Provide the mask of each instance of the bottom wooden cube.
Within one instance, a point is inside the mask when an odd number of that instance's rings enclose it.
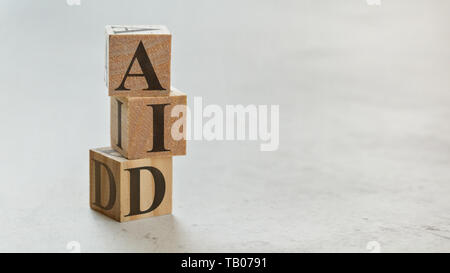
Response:
[[[91,208],[121,222],[162,215],[171,214],[172,210],[172,157],[149,158],[132,160],[126,159],[110,147],[104,148],[90,149],[90,204]]]

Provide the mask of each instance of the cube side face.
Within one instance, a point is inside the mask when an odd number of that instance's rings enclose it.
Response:
[[[134,159],[150,157],[158,157],[182,155],[186,155],[186,140],[185,136],[186,124],[186,94],[174,95],[172,94],[168,97],[140,98],[132,98],[129,100],[128,125],[128,142],[127,158]],[[176,106],[176,110],[180,109],[184,112],[179,112],[178,116],[172,117],[172,112]]]
[[[170,91],[171,48],[171,34],[133,34],[132,32],[129,34],[108,34],[107,51],[107,75],[107,83],[110,96],[131,96],[135,97],[156,96],[167,96]]]
[[[115,153],[111,148],[99,148],[90,150],[90,207],[95,210],[105,215],[118,221],[120,221],[120,182],[122,170],[121,169],[121,161],[112,156],[108,156],[108,153]]]
[[[128,120],[129,106],[127,98],[117,97],[110,97],[110,128],[111,146],[123,156],[128,159],[128,148],[129,144],[128,135]]]
[[[172,213],[172,157],[166,157],[164,158],[151,158],[135,160],[129,160],[123,163],[124,170],[121,182],[120,211],[120,220],[121,222],[134,220],[156,216],[166,215]]]

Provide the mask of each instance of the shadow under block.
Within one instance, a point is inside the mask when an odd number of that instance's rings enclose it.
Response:
[[[165,97],[111,97],[111,146],[117,151],[125,157],[129,159],[135,159],[149,157],[184,155],[186,154],[186,140],[185,136],[186,124],[186,106],[187,98],[185,94],[173,88],[170,95]]]
[[[171,46],[171,34],[166,26],[156,25],[142,25],[138,26],[105,26],[106,35],[105,78],[110,96],[165,96],[169,94],[170,90]]]
[[[172,213],[172,157],[158,158],[151,158],[136,160],[127,160],[110,147],[90,149],[90,207],[94,210],[98,211],[120,222],[133,220],[155,216],[170,214]]]

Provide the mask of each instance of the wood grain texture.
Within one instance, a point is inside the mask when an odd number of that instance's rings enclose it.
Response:
[[[122,156],[110,147],[90,149],[90,207],[94,210],[98,211],[120,222],[122,222],[155,216],[170,214],[172,213],[172,157],[150,158],[135,160],[128,160]],[[154,175],[146,169],[140,168],[152,167],[161,172],[165,187],[162,200],[156,208],[149,212],[136,215],[129,215],[131,212],[132,201],[138,198],[140,210],[144,212],[151,207],[157,195],[155,190],[156,184]],[[139,196],[133,195],[131,185],[131,170],[136,170],[139,174],[139,183],[140,187]],[[110,192],[109,177],[107,168],[111,171],[112,177],[112,182],[115,188],[115,202],[112,208],[105,209],[110,199]],[[96,176],[100,183],[100,191],[101,201],[99,206],[96,202]],[[99,162],[103,165],[99,168],[95,166]],[[100,176],[97,176],[96,171],[99,171]]]
[[[105,75],[105,80],[107,84],[110,96],[130,96],[134,97],[139,96],[167,96],[170,91],[171,48],[171,35],[167,27],[158,25],[150,25],[146,26],[105,26],[106,38]],[[126,78],[124,86],[129,90],[118,89],[121,85],[141,41],[158,80],[163,90],[145,90],[149,88],[148,82],[145,77],[141,76],[135,77],[130,76]],[[131,66],[129,73],[134,74],[143,74],[142,67],[139,61],[135,60]]]
[[[182,112],[178,116],[172,117],[172,111],[177,105],[179,110],[181,106],[186,111],[187,95],[173,87],[170,95],[166,97],[138,97],[134,98],[118,97],[111,97],[111,146],[126,158],[131,159],[154,157],[184,155],[186,154],[186,141],[185,137],[186,123],[186,112]],[[154,117],[155,105],[162,105],[167,104],[163,109],[163,124],[158,123],[159,117]],[[155,141],[162,142],[161,135],[155,134],[155,126],[159,126],[160,130],[159,132],[163,131],[163,140],[164,152],[156,148]],[[177,135],[171,134],[174,128]]]

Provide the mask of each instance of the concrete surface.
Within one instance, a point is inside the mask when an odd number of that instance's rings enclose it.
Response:
[[[81,6],[69,6],[63,1],[8,1],[0,3],[0,43],[1,125],[2,160],[0,166],[0,251],[68,252],[78,241],[81,252],[174,252],[209,251],[342,252],[397,251],[450,252],[450,54],[449,1],[431,1],[381,0],[381,6],[370,6],[363,0],[335,1],[95,1],[81,0]],[[108,99],[103,80],[104,24],[155,23],[168,25],[173,33],[173,84],[193,97],[201,95],[207,104],[280,104],[280,149],[275,152],[260,152],[258,142],[192,141],[188,143],[188,156],[174,159],[174,215],[120,224],[88,209],[88,149],[109,145]]]

